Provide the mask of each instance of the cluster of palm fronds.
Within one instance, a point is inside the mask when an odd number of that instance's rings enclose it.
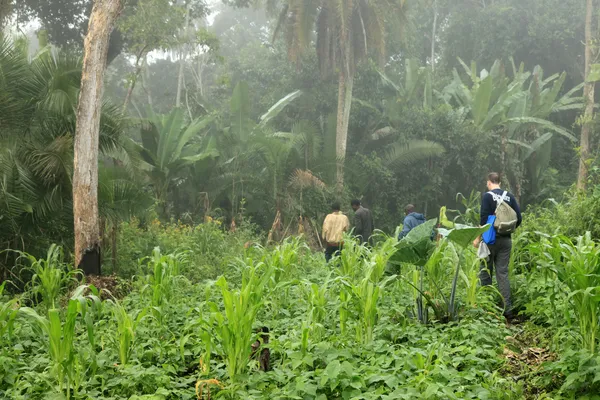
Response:
[[[48,247],[42,240],[65,241],[72,236],[72,200],[73,136],[75,132],[76,112],[81,74],[81,58],[46,47],[32,58],[28,58],[26,45],[0,38],[0,247],[36,251],[30,246]],[[133,210],[148,205],[141,188],[128,175],[125,169],[116,170],[106,167],[101,170],[99,190],[102,217],[107,221],[115,221],[131,215]],[[125,119],[117,107],[105,102],[102,106],[100,134],[100,149],[106,161],[111,156],[126,160],[124,141],[121,136],[125,126]]]

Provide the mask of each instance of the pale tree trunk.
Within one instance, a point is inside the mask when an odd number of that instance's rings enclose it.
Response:
[[[347,145],[347,140],[349,124],[349,120],[352,101],[352,97],[354,78],[353,74],[349,72],[348,76],[340,71],[339,78],[337,119],[336,138],[336,186],[338,193],[342,193],[344,185],[344,169]]]
[[[180,51],[180,64],[179,68],[178,81],[176,103],[176,107],[180,108],[181,104],[181,98],[183,83],[183,78],[185,67],[185,61],[186,55],[185,48],[185,44],[182,44]],[[184,28],[184,41],[187,41],[188,30],[189,20],[189,6],[186,10]]]
[[[100,236],[97,193],[98,189],[98,158],[99,134],[104,73],[105,73],[109,40],[116,19],[122,7],[122,0],[95,0],[91,14],[88,30],[84,43],[84,55],[81,84],[78,104],[74,150],[73,199],[75,249],[75,266],[82,269],[86,275],[100,275]]]
[[[138,77],[139,77],[142,70],[142,65],[140,62],[145,55],[144,54],[146,51],[147,46],[145,46],[138,54],[136,58],[135,71],[132,80],[130,83],[123,106],[123,111],[125,112],[131,100],[132,95],[136,85]],[[117,0],[120,1],[122,0]]]
[[[431,43],[431,62],[432,70],[434,73],[436,67],[435,60],[435,45],[437,26],[438,17],[437,0],[433,0],[433,8],[434,16],[432,32]]]
[[[584,100],[586,105],[584,114],[580,142],[580,161],[577,188],[580,190],[585,190],[588,177],[588,163],[590,156],[590,138],[593,127],[595,91],[595,82],[588,82],[587,80],[590,74],[593,56],[593,50],[592,19],[594,12],[593,0],[587,0],[587,8],[585,28],[585,73]]]
[[[12,0],[0,0],[0,35],[5,27],[4,24],[6,21],[10,16],[12,12]]]
[[[151,109],[153,109],[153,101],[151,89],[148,85],[150,78],[149,67],[147,61],[147,55],[144,60],[142,74],[141,73],[142,82],[142,86],[147,95],[148,101],[148,103]]]

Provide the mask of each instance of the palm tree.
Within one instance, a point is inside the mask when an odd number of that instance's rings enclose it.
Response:
[[[72,241],[73,227],[72,200],[73,142],[76,123],[76,110],[81,74],[81,60],[66,53],[44,48],[29,62],[23,49],[14,43],[0,39],[0,151],[0,243],[3,248],[26,249],[33,253],[51,244],[49,240],[66,244]],[[101,153],[108,154],[117,151],[123,153],[121,135],[124,129],[124,119],[118,108],[103,102],[100,123],[99,146]]]
[[[291,61],[298,62],[301,55],[311,43],[313,28],[317,31],[316,47],[321,73],[327,75],[336,72],[338,76],[338,98],[336,144],[336,185],[339,192],[344,188],[344,161],[346,154],[347,138],[355,72],[358,62],[366,58],[371,51],[382,60],[385,52],[385,32],[386,16],[391,15],[402,18],[405,0],[383,0],[379,1],[359,0],[341,0],[334,2],[330,0],[285,0],[275,30],[274,39],[284,30]]]

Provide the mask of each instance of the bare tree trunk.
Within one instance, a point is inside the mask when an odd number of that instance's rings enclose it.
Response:
[[[5,21],[8,19],[12,12],[12,0],[0,0],[0,33],[2,33],[4,26]]]
[[[74,152],[73,195],[74,228],[75,244],[75,266],[82,269],[86,275],[100,275],[100,241],[97,190],[98,192],[98,157],[99,133],[104,74],[106,69],[107,55],[110,35],[113,29],[115,21],[122,7],[122,0],[95,0],[91,14],[88,31],[84,44],[84,55],[80,93],[78,103]]]
[[[176,103],[176,107],[181,107],[181,98],[183,83],[183,78],[185,66],[185,44],[182,44],[180,50],[180,62],[178,80]],[[186,10],[184,28],[184,39],[188,40],[187,39],[189,20],[189,6]]]
[[[142,70],[142,66],[140,62],[146,50],[146,45],[138,54],[136,58],[135,69],[134,75],[128,89],[125,100],[123,106],[123,111],[127,111],[126,110],[131,100],[132,94],[137,82],[138,77],[139,77]],[[120,1],[122,0],[117,0]]]
[[[149,79],[150,81],[149,67],[147,61],[147,54],[145,58],[144,57],[143,70],[141,75],[142,81],[142,86],[147,95],[148,101],[148,103],[151,109],[153,109],[153,101],[151,89],[148,85]]]
[[[344,169],[347,145],[347,139],[349,124],[349,120],[351,107],[354,78],[350,72],[348,77],[341,71],[339,77],[337,122],[336,139],[336,186],[338,193],[342,193],[344,185]]]
[[[592,19],[594,12],[593,0],[587,0],[587,8],[585,28],[585,73],[584,100],[586,105],[584,115],[580,143],[580,161],[577,186],[578,190],[585,190],[588,177],[588,161],[590,157],[590,138],[593,127],[595,91],[595,82],[588,82],[587,80],[590,74],[593,56],[593,50]]]
[[[434,18],[432,31],[431,44],[431,62],[432,70],[434,73],[436,65],[435,58],[435,45],[437,26],[438,17],[437,0],[433,0],[433,6]]]

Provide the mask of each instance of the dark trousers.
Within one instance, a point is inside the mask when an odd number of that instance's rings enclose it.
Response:
[[[329,262],[333,257],[338,255],[341,251],[341,246],[335,246],[327,245],[326,249],[325,250],[325,258],[326,262]]]
[[[511,314],[511,292],[509,278],[509,266],[512,247],[512,241],[510,237],[497,236],[495,244],[488,246],[491,253],[486,262],[482,262],[479,277],[482,286],[492,286],[492,275],[495,269],[496,278],[499,291],[504,300],[505,306],[505,314]]]

